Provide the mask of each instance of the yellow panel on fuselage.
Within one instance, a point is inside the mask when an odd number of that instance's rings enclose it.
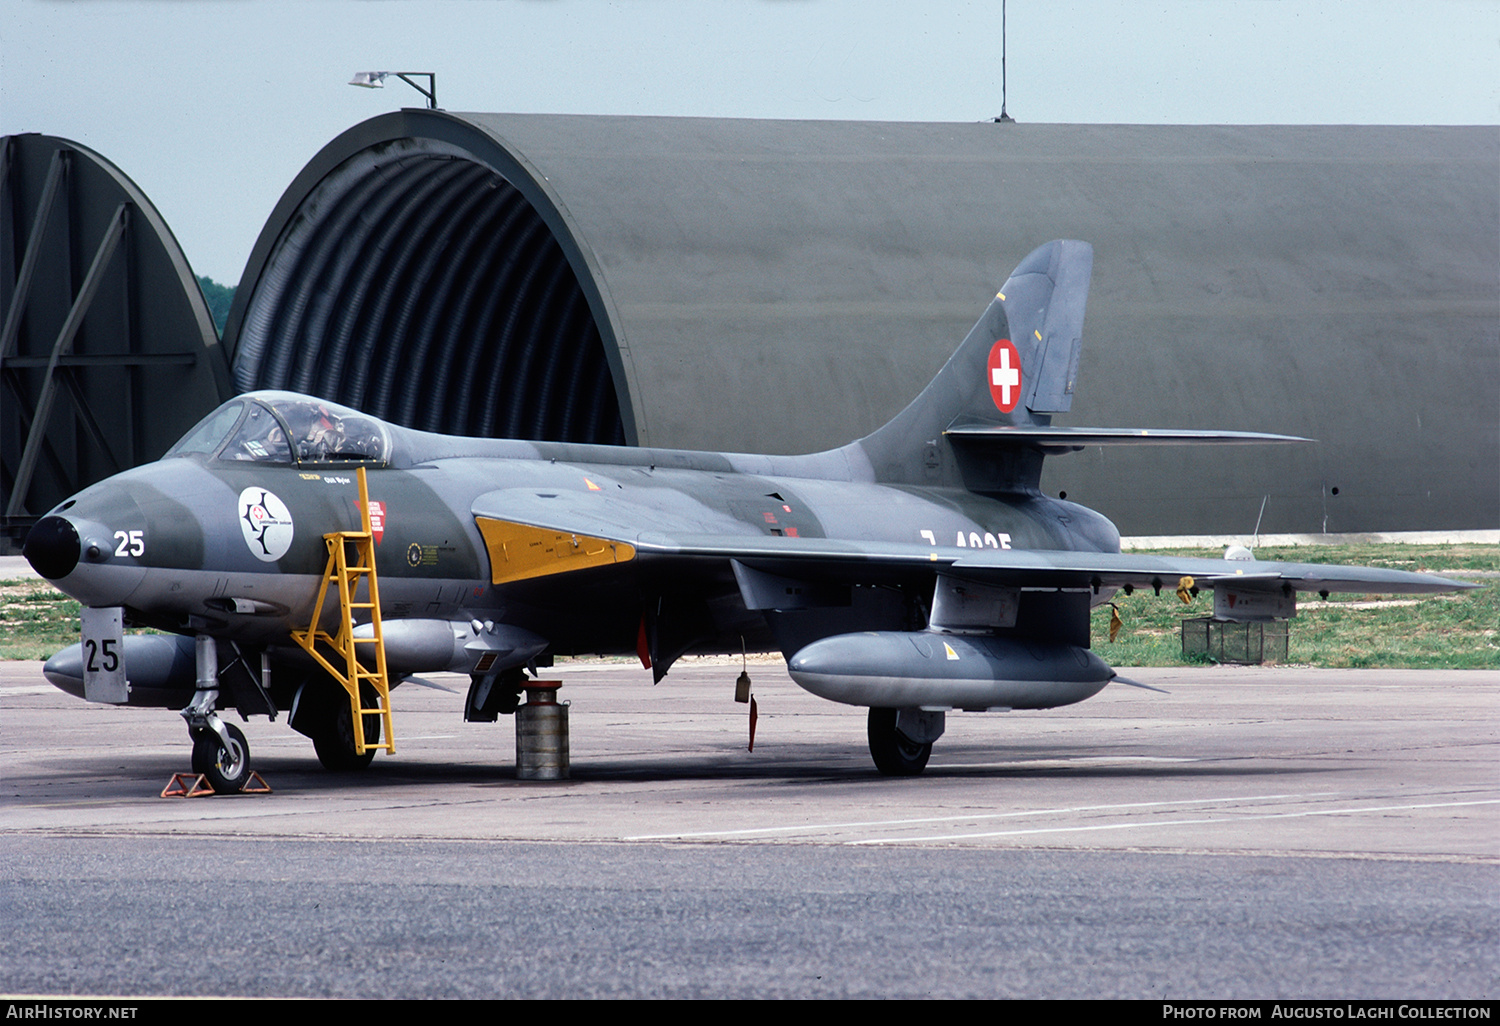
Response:
[[[476,521],[490,555],[492,583],[500,584],[628,561],[635,557],[635,547],[625,543],[478,516]]]

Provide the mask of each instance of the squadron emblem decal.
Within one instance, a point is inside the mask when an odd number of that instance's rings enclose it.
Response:
[[[1017,349],[1008,339],[999,339],[991,348],[987,363],[988,382],[994,404],[1001,412],[1010,413],[1016,408],[1021,396],[1021,360]]]
[[[239,521],[247,547],[261,561],[271,562],[280,559],[288,550],[293,539],[294,531],[292,516],[283,502],[273,493],[257,486],[243,489],[239,497]]]

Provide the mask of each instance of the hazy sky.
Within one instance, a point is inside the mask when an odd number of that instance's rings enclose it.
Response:
[[[406,0],[74,2],[0,0],[0,134],[33,131],[73,139],[103,154],[137,182],[170,223],[196,272],[234,285],[275,201],[314,153],[345,128],[384,111],[425,102],[399,81],[377,92],[345,85],[355,70],[436,71],[440,106],[450,110],[828,119],[979,121],[1000,113],[1000,0]],[[1319,3],[1308,0],[1010,0],[1007,111],[1026,122],[1157,123],[1500,124],[1500,4],[1493,0]]]

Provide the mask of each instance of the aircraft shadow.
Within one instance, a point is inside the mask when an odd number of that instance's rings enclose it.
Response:
[[[275,791],[387,791],[435,785],[510,788],[566,788],[570,785],[757,781],[772,785],[881,782],[919,788],[926,782],[970,780],[1108,780],[1267,779],[1348,771],[1347,765],[1304,759],[1292,760],[1225,756],[1223,760],[1110,764],[1108,759],[1125,761],[1143,756],[1077,748],[1066,752],[1008,752],[1002,749],[965,750],[957,748],[932,762],[921,776],[910,778],[883,777],[862,756],[808,754],[804,757],[750,755],[695,757],[678,754],[658,759],[594,757],[572,764],[569,778],[558,781],[521,780],[510,759],[486,765],[379,756],[367,770],[347,772],[325,771],[311,754],[256,756],[253,766]],[[165,781],[174,773],[189,771],[186,758],[126,757],[117,760],[113,777],[120,793],[138,793],[139,781]],[[57,762],[49,779],[55,785],[71,787],[101,779],[97,767]],[[42,800],[55,801],[58,796],[51,788]]]

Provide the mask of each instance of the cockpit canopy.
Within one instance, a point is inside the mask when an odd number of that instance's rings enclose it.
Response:
[[[279,464],[344,464],[389,465],[391,453],[391,434],[386,424],[364,413],[326,401],[287,392],[253,392],[228,401],[206,417],[166,453],[166,457],[195,455],[211,459]]]

